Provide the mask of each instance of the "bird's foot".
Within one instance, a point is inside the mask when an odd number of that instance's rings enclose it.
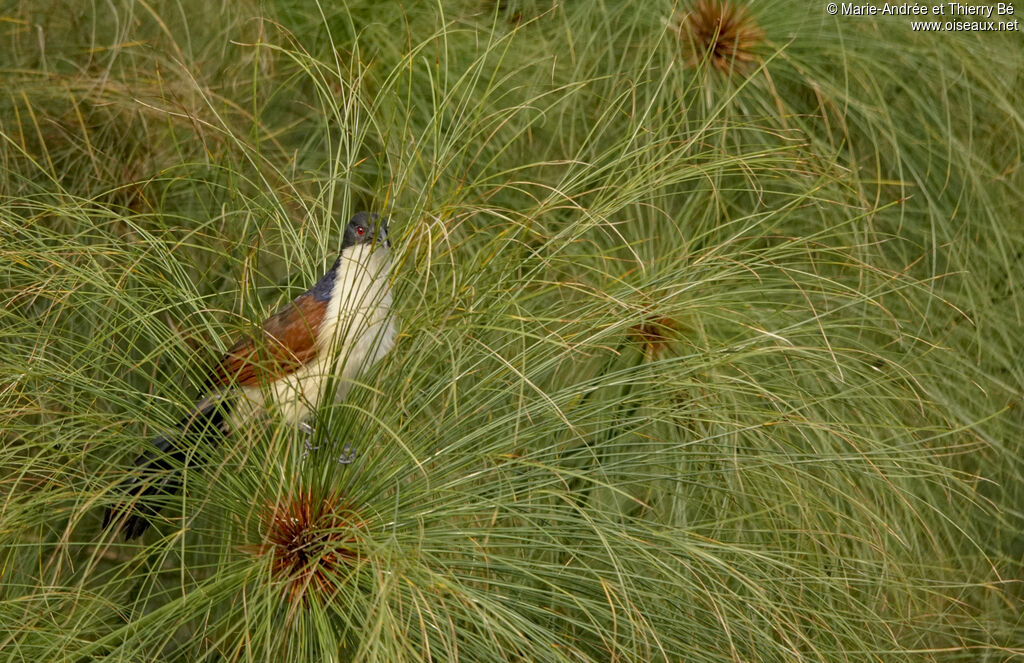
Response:
[[[302,454],[301,458],[304,459],[308,457],[311,451],[316,451],[319,447],[319,445],[312,445],[312,437],[315,431],[313,427],[308,422],[301,422],[298,426],[299,430],[303,432],[306,436],[303,442],[305,450]]]
[[[350,443],[346,443],[346,444],[341,455],[337,461],[340,464],[346,465],[349,464],[355,460],[356,454],[355,450],[353,450]]]
[[[307,422],[303,422],[298,425],[299,430],[305,434],[305,439],[303,440],[304,448],[301,458],[306,459],[311,452],[319,449],[319,445],[312,445],[312,437],[316,430]],[[337,459],[338,464],[348,465],[355,460],[356,454],[350,443],[346,443],[341,455]]]

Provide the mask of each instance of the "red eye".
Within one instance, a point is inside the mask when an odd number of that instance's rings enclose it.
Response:
[[[357,235],[361,235],[360,236],[364,234],[365,230],[363,227],[357,227],[356,230]]]

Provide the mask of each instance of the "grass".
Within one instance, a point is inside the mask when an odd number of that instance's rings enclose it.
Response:
[[[121,2],[107,6],[15,4],[2,15],[12,46],[0,59],[5,91],[0,116],[0,440],[0,650],[12,660],[661,661],[1003,661],[1021,657],[1021,385],[1021,101],[1019,34],[911,32],[905,20],[833,18],[797,2],[753,3],[731,45],[696,54],[689,4],[454,1],[434,4]],[[296,430],[269,420],[195,455],[180,493],[144,539],[126,544],[99,526],[135,456],[194,403],[205,371],[236,336],[316,280],[337,250],[341,222],[360,208],[389,214],[396,256],[394,285],[402,332],[396,347],[342,403],[322,404],[312,453]],[[354,464],[335,462],[347,442],[358,451]]]

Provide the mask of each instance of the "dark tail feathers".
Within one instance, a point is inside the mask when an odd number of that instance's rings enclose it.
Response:
[[[149,498],[161,495],[173,495],[181,489],[183,467],[191,450],[203,443],[217,443],[226,431],[225,417],[227,404],[218,397],[209,397],[200,402],[193,411],[180,422],[175,433],[156,437],[151,444],[155,449],[147,450],[135,459],[136,471],[126,487],[126,492],[133,498],[119,506],[108,508],[104,516],[104,529],[112,525],[118,526],[128,540],[138,537],[148,529],[151,519],[157,515],[160,505]]]

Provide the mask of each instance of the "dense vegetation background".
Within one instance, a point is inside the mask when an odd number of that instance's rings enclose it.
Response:
[[[4,659],[32,661],[1003,661],[1024,656],[1021,438],[1024,65],[1021,33],[912,33],[906,19],[830,18],[816,3],[621,1],[269,2],[13,0],[0,13],[6,45],[0,54],[0,649]],[[396,348],[343,403],[323,405],[311,453],[295,430],[269,421],[215,449],[198,449],[179,494],[143,540],[127,543],[99,526],[147,439],[170,428],[197,395],[203,372],[233,338],[312,283],[337,251],[340,223],[360,208],[389,213],[397,258],[394,279],[403,332]],[[347,442],[358,450],[354,464],[334,462]]]

